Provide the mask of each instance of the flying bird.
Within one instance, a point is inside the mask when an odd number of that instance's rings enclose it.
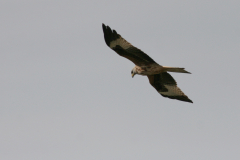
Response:
[[[147,76],[151,85],[164,97],[166,97],[172,99],[176,99],[182,101],[193,103],[180,89],[177,85],[176,81],[174,79],[168,72],[190,73],[183,68],[162,66],[157,63],[150,57],[142,51],[134,46],[128,42],[123,38],[116,31],[111,29],[109,26],[104,26],[106,25],[102,24],[103,31],[106,44],[119,55],[128,59],[133,62],[136,66],[131,70],[132,77],[137,74],[140,75]]]

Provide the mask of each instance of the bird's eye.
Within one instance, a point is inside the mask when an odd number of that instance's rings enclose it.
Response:
[[[131,75],[133,72],[134,71],[131,71]]]

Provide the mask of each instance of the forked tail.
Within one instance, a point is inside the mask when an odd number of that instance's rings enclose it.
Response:
[[[174,72],[183,73],[187,73],[191,74],[191,73],[187,71],[183,68],[173,67],[169,67],[163,66],[164,70],[170,72]]]

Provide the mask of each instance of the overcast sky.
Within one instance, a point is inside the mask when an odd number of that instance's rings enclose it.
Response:
[[[157,159],[170,160],[240,160],[240,100],[239,96],[240,82],[239,70],[240,66],[240,0],[234,0],[148,0],[144,1],[128,0],[72,0],[67,1],[53,0],[0,0],[0,139],[0,159],[5,160],[73,160],[153,160]],[[135,46],[139,48],[150,56],[161,65],[186,68],[191,74],[171,73],[182,90],[194,103],[187,103],[162,97],[149,83],[147,77],[137,75],[132,79],[131,72],[134,65],[131,61],[119,56],[105,45],[101,23],[108,25]]]

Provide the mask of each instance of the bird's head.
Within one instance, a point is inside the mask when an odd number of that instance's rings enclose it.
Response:
[[[136,68],[134,67],[131,72],[132,78],[136,75],[134,74],[137,74]]]

